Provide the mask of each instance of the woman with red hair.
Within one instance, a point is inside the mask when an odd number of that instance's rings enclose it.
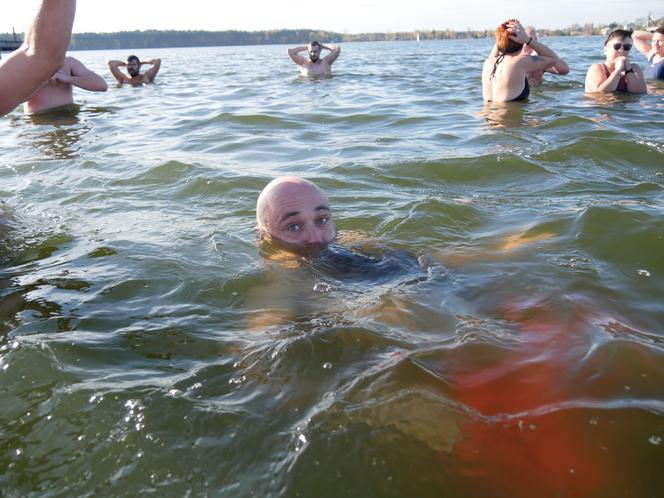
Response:
[[[559,58],[555,52],[540,42],[528,36],[524,28],[518,20],[512,19],[501,24],[496,30],[496,43],[490,55],[486,60],[483,67],[482,79],[484,100],[498,102],[525,100],[529,94],[530,88],[527,77],[529,73],[545,70],[555,65]],[[524,45],[530,46],[538,55],[525,55],[521,53]]]

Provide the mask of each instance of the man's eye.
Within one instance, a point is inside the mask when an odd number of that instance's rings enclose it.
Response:
[[[300,224],[294,223],[287,225],[287,230],[291,232],[295,232],[300,231],[301,227]]]
[[[318,225],[324,225],[328,223],[329,219],[328,217],[322,217],[316,220],[316,221]]]

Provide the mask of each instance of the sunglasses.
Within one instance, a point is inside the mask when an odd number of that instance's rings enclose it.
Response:
[[[630,51],[632,47],[632,44],[628,43],[615,43],[611,46],[613,46],[613,49],[617,51],[618,50],[622,47],[625,51]]]

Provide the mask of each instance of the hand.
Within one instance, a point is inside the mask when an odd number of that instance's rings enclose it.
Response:
[[[518,43],[525,44],[530,38],[526,33],[525,29],[518,20],[513,19],[506,22],[508,32],[510,37]]]
[[[625,70],[626,70],[626,66],[628,63],[627,57],[622,56],[615,58],[614,65],[614,70],[620,71],[621,72]]]
[[[50,79],[51,83],[62,83],[71,84],[71,77],[59,71],[58,70]]]

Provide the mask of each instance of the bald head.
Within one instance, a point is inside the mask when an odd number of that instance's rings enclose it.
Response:
[[[257,227],[259,231],[289,247],[296,248],[324,247],[334,239],[335,229],[329,201],[321,189],[311,182],[299,177],[285,176],[272,180],[263,190],[259,196],[256,208]]]

